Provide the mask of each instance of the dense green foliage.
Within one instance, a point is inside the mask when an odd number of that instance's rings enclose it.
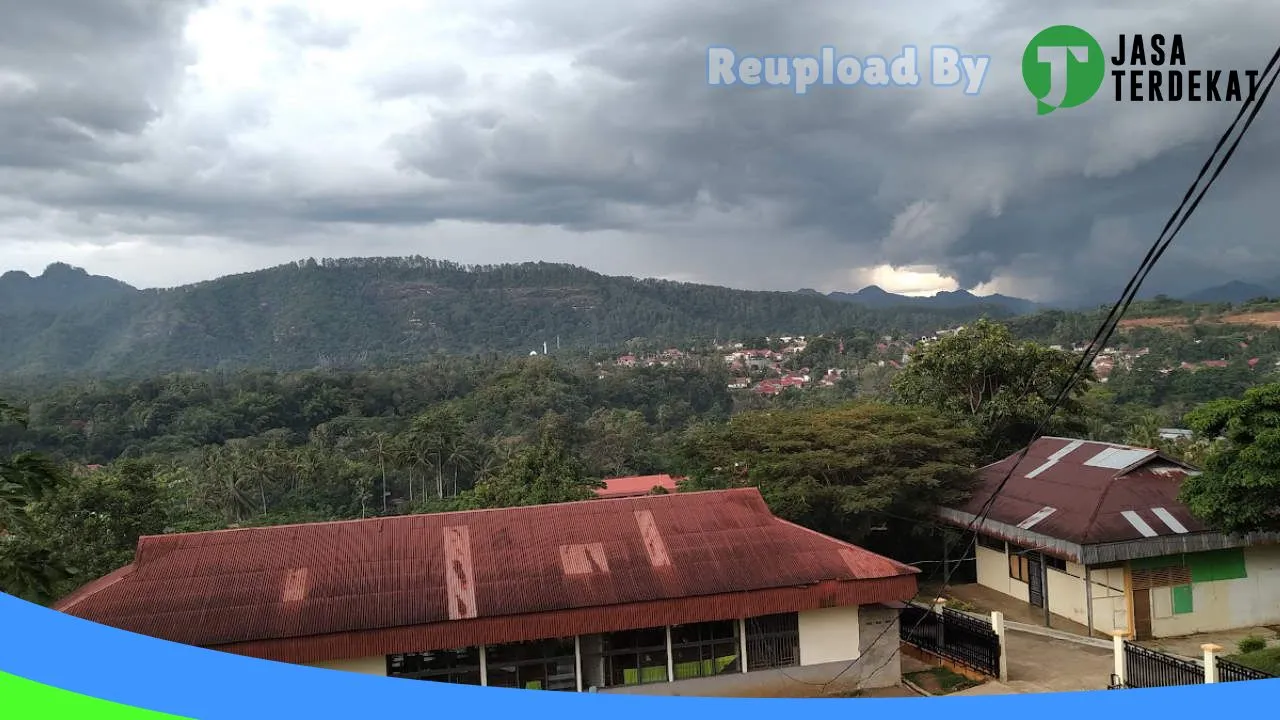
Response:
[[[1212,446],[1204,462],[1203,474],[1189,479],[1182,486],[1183,499],[1195,514],[1213,526],[1229,532],[1280,531],[1280,383],[1251,388],[1240,398],[1226,398],[1205,404],[1188,415],[1188,422],[1199,435],[1222,438]]]
[[[974,427],[980,438],[980,460],[984,464],[1006,457],[1030,441],[1061,391],[1077,369],[1079,357],[1067,352],[1052,350],[1033,342],[1017,342],[1006,326],[981,321],[918,349],[910,364],[893,379],[893,392],[905,402],[933,408],[944,414],[956,416]],[[1060,404],[1049,431],[1064,434],[1078,434],[1083,428],[1080,400],[1093,378],[1088,374]]]
[[[757,486],[780,516],[911,562],[930,555],[938,543],[920,537],[936,504],[964,494],[975,466],[1014,451],[1025,441],[1077,359],[1066,347],[1088,340],[1090,314],[1046,313],[1001,326],[983,322],[916,348],[903,371],[896,368],[909,344],[883,337],[893,325],[949,325],[930,315],[842,314],[809,297],[817,313],[805,327],[834,328],[782,362],[787,372],[844,371],[835,386],[788,390],[776,397],[730,390],[723,352],[696,341],[675,342],[691,355],[669,367],[625,368],[611,363],[620,350],[665,348],[658,334],[641,339],[618,324],[610,333],[624,341],[600,356],[566,352],[550,357],[471,356],[403,334],[403,357],[423,358],[387,368],[179,372],[138,379],[77,379],[45,384],[9,375],[0,416],[0,589],[45,602],[128,561],[141,534],[589,499],[600,478],[666,472],[689,474],[689,488]],[[1112,341],[1120,360],[1105,384],[1087,381],[1064,404],[1050,432],[1155,447],[1204,465],[1207,472],[1186,486],[1192,508],[1220,528],[1255,529],[1276,521],[1258,508],[1280,506],[1272,478],[1280,477],[1280,441],[1271,438],[1280,390],[1250,388],[1275,379],[1280,330],[1195,322],[1183,328],[1127,328]],[[245,287],[281,303],[308,283],[363,276],[368,293],[415,276],[436,278],[420,297],[485,297],[498,306],[519,287],[570,288],[584,277],[595,278],[592,292],[620,299],[654,329],[675,315],[641,311],[655,297],[703,308],[694,325],[719,316],[714,303],[728,301],[736,319],[809,313],[782,296],[605,278],[558,265],[469,270],[421,262],[290,266],[272,271],[283,293],[246,276],[151,298],[225,294],[249,319],[234,332],[211,334],[234,345],[276,320],[235,299]],[[350,314],[328,329],[338,346],[367,318],[360,309],[332,309]],[[1208,402],[1188,419],[1199,436],[1190,442],[1161,439],[1158,428],[1181,426],[1184,412]],[[330,342],[305,333],[290,337],[282,353]],[[781,348],[782,342],[741,334],[745,346]],[[253,343],[233,364],[261,361]],[[199,300],[202,318],[231,317]],[[1226,367],[1182,366],[1217,359]],[[479,329],[475,343],[497,342]],[[294,327],[314,328],[299,314]]]
[[[696,428],[686,437],[683,468],[689,474],[688,487],[695,489],[757,486],[776,513],[816,530],[865,544],[873,528],[886,523],[909,528],[941,502],[962,498],[973,478],[972,432],[922,408],[863,403],[857,405],[807,411],[756,411],[737,415],[730,422]]]

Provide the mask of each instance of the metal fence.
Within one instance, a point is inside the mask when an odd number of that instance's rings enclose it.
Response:
[[[1272,679],[1276,676],[1259,670],[1218,658],[1216,661],[1218,678],[1218,682],[1228,682],[1254,680]]]
[[[1124,652],[1125,685],[1130,688],[1148,688],[1200,684],[1204,683],[1205,671],[1200,663],[1159,652],[1125,641]]]
[[[999,675],[1001,647],[999,637],[990,623],[947,608],[938,614],[931,608],[910,603],[901,610],[899,619],[901,640],[923,651],[952,661],[993,677]]]
[[[1114,674],[1108,689],[1125,688],[1143,688],[1201,684],[1205,683],[1205,670],[1202,663],[1153,650],[1125,641],[1124,653],[1125,682],[1121,685]],[[1267,673],[1220,658],[1215,658],[1218,682],[1226,682],[1269,679],[1275,677]]]

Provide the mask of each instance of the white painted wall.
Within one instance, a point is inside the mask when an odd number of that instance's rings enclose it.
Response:
[[[1172,614],[1172,592],[1170,588],[1152,588],[1151,593],[1153,635],[1157,637],[1170,637],[1197,633],[1280,624],[1280,546],[1263,546],[1244,549],[1247,578],[1192,584],[1193,612],[1177,615]]]
[[[1103,632],[1110,632],[1127,628],[1127,606],[1124,590],[1124,572],[1122,567],[1095,569],[1090,573],[1091,591],[1089,595],[1093,603],[1093,628]],[[1085,570],[1082,564],[1067,562],[1065,572],[1051,568],[1047,572],[1047,595],[1051,612],[1083,625],[1088,625],[1088,601],[1085,588]]]
[[[309,666],[318,668],[342,671],[369,675],[386,676],[386,656],[381,656],[336,660],[319,663],[310,663]]]
[[[1001,592],[1023,602],[1029,602],[1029,589],[1026,583],[1011,578],[1009,574],[1009,565],[1007,553],[978,546],[975,555],[977,578],[979,584]]]
[[[800,665],[805,666],[816,665],[824,663],[853,660],[859,657],[859,606],[847,606],[800,612],[798,618],[800,653]]]

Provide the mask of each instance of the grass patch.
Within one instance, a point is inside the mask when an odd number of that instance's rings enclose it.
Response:
[[[1229,661],[1280,677],[1280,647],[1274,647],[1247,653],[1233,655],[1224,657]]]
[[[935,695],[945,695],[980,685],[981,683],[942,667],[936,667],[928,670],[911,673],[903,676],[925,691]]]

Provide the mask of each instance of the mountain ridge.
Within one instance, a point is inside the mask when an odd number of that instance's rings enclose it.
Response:
[[[558,339],[566,349],[617,347],[637,339],[661,343],[836,331],[923,334],[982,316],[1005,317],[1009,313],[993,306],[872,308],[794,292],[733,289],[665,280],[612,277],[567,264],[540,263],[470,266],[416,257],[302,261],[173,288],[140,290],[120,283],[104,296],[102,283],[80,270],[71,284],[62,283],[65,267],[33,279],[25,274],[5,274],[0,293],[55,285],[65,301],[63,306],[28,302],[0,307],[0,372],[24,375],[159,373],[187,370],[257,368],[286,370],[413,361],[438,353],[508,352],[526,354]]]

